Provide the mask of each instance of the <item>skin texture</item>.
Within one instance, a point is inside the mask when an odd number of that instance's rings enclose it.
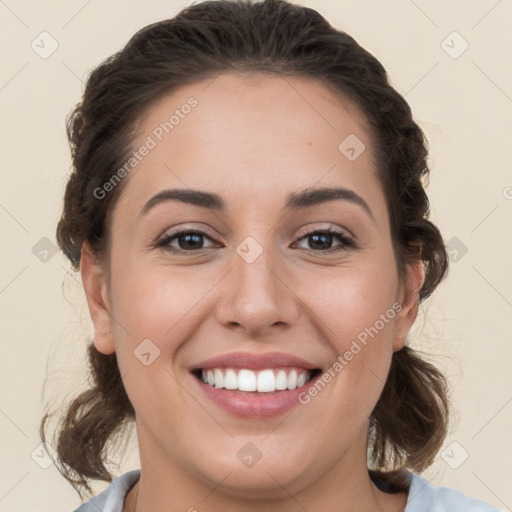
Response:
[[[385,198],[377,177],[365,118],[352,103],[336,95],[318,80],[272,75],[224,73],[211,82],[199,82],[175,91],[149,108],[139,126],[139,143],[193,95],[199,104],[134,168],[113,212],[111,231],[113,234],[107,263],[95,259],[87,242],[82,247],[82,278],[94,327],[96,348],[105,355],[116,351],[123,382],[135,410],[142,477],[126,498],[124,512],[181,511],[194,507],[199,511],[404,510],[406,495],[381,493],[370,480],[366,466],[367,420],[382,390],[393,352],[401,348],[417,313],[418,295],[424,277],[420,261],[408,268],[407,282],[398,281]],[[216,406],[203,394],[188,369],[200,360],[236,351],[266,353],[274,350],[297,355],[327,370],[340,354],[345,353],[357,335],[374,324],[397,301],[403,308],[309,404],[296,407],[291,412],[271,419],[238,419]],[[287,194],[313,187],[344,187],[358,193],[369,205],[373,218],[359,205],[339,199],[296,211],[282,210]],[[167,188],[201,189],[221,196],[228,207],[223,212],[171,200],[140,216],[143,205],[156,193]],[[174,228],[201,230],[203,247],[179,253],[154,245]],[[304,236],[307,230],[337,227],[356,242],[357,249],[346,248],[335,236],[326,242],[327,253]],[[350,161],[337,149],[342,140],[355,133],[367,148],[355,161]],[[253,237],[263,249],[262,255],[249,264],[235,251],[247,236]],[[150,338],[161,354],[147,367],[133,353],[142,340]],[[236,454],[249,441],[258,447],[263,457],[251,468],[243,466]],[[183,245],[175,238],[171,246],[178,252]]]

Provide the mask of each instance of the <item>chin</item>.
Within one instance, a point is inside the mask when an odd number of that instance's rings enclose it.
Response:
[[[285,487],[289,493],[291,488],[300,489],[311,481],[313,461],[304,460],[297,445],[287,446],[285,442],[279,446],[266,443],[260,438],[260,440],[241,442],[237,440],[235,449],[227,449],[221,458],[217,452],[211,454],[210,463],[197,469],[208,480],[217,483],[222,482],[216,492],[222,489],[226,495],[251,499],[274,499],[289,498],[289,494],[282,488]],[[262,448],[258,449],[259,444]]]

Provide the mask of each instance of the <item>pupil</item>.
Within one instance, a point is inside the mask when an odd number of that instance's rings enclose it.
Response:
[[[332,235],[327,233],[318,235],[320,234],[310,235],[312,236],[310,238],[314,241],[312,245],[310,242],[310,247],[313,248],[329,248],[332,237]],[[324,239],[324,247],[322,247],[322,241],[318,242],[320,241],[318,240],[323,238]],[[327,238],[327,242],[325,242],[325,238],[326,240]],[[325,244],[327,244],[327,247],[325,247]]]
[[[184,234],[186,235],[181,235],[179,238],[179,242],[180,248],[184,249],[197,248],[197,245],[201,246],[201,236],[203,235],[197,234]],[[182,241],[186,241],[183,245]]]

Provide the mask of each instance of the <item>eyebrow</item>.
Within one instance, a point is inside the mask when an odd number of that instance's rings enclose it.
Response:
[[[312,188],[289,194],[285,203],[284,209],[302,209],[334,200],[342,200],[347,201],[362,207],[375,223],[375,218],[368,204],[363,198],[353,191],[349,189],[337,187],[325,187],[323,188]],[[145,215],[153,208],[157,205],[169,201],[177,201],[219,211],[226,210],[226,204],[222,198],[218,194],[190,189],[166,189],[161,191],[148,200],[140,212],[139,217]]]

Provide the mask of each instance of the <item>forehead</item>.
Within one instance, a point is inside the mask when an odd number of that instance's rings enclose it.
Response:
[[[142,116],[137,127],[138,136],[134,146],[134,151],[146,144],[149,148],[130,173],[117,209],[141,209],[147,198],[165,188],[185,188],[202,189],[222,195],[232,194],[226,202],[234,207],[258,206],[258,200],[268,203],[274,199],[278,202],[294,190],[318,186],[343,186],[361,193],[380,193],[366,119],[354,104],[320,81],[313,79],[254,73],[224,73],[214,78],[182,87],[160,99]]]

